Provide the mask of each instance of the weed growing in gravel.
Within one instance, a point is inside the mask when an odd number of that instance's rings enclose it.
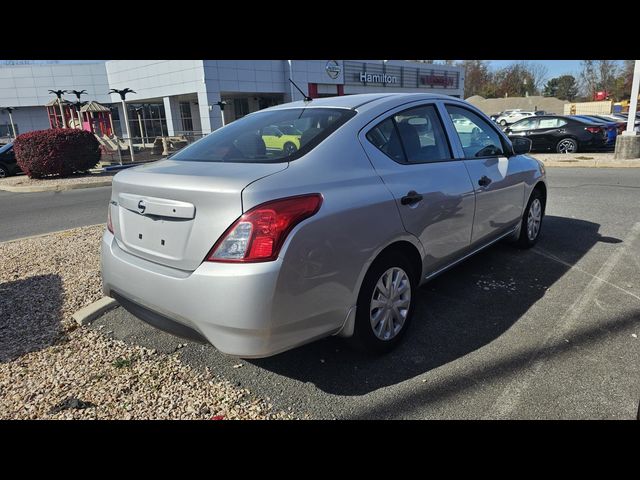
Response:
[[[132,363],[131,359],[122,358],[118,358],[112,362],[112,366],[118,369],[129,367],[130,367]]]

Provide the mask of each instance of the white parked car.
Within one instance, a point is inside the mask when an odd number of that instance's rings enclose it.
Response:
[[[515,110],[511,111],[504,111],[506,112],[495,120],[502,126],[506,126],[516,122],[524,118],[536,115],[536,113],[532,111]]]

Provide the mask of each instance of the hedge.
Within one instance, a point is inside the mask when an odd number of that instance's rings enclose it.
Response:
[[[88,170],[96,166],[100,160],[100,144],[91,132],[75,129],[51,129],[28,132],[20,135],[14,140],[14,150],[17,162],[21,169],[31,178],[41,178],[48,175],[57,175],[63,178],[74,173]]]

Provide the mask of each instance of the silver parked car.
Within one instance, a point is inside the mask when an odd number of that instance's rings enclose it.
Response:
[[[373,352],[384,352],[397,345],[409,327],[419,285],[502,238],[510,238],[523,247],[531,247],[539,237],[547,195],[544,167],[528,155],[531,141],[521,138],[510,141],[488,117],[468,103],[452,97],[427,94],[366,94],[284,104],[247,115],[163,160],[122,171],[114,177],[107,229],[102,240],[102,268],[104,291],[137,317],[157,327],[185,337],[208,341],[224,353],[244,357],[265,357],[329,335],[349,336],[352,342]],[[276,124],[294,125],[300,147],[295,152],[266,148],[262,134],[264,127]]]

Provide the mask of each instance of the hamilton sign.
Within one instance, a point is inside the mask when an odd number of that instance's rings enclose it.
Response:
[[[372,83],[395,84],[399,83],[397,77],[395,76],[384,73],[380,74],[374,73],[361,72],[359,75],[360,83]]]

